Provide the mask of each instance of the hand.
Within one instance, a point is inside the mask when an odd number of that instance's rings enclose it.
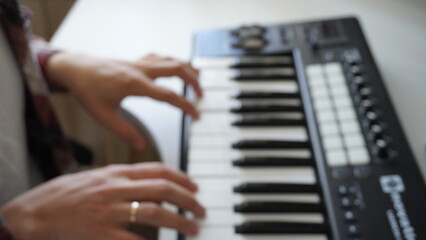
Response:
[[[183,97],[168,89],[155,85],[153,80],[159,77],[176,75],[189,85],[193,87],[198,96],[202,97],[202,92],[198,82],[198,72],[188,64],[171,58],[165,58],[154,55],[150,55],[134,62],[130,62],[114,60],[101,59],[61,52],[54,55],[50,58],[47,64],[47,75],[52,82],[70,91],[81,103],[84,108],[97,120],[130,144],[139,150],[143,149],[145,142],[143,137],[137,129],[124,119],[118,115],[118,110],[122,99],[128,96],[145,96],[174,105],[190,115],[195,119],[199,119],[199,114],[195,107]]]
[[[196,223],[162,208],[157,202],[166,201],[191,212],[198,217],[205,216],[205,210],[196,200],[193,195],[197,187],[187,176],[180,172],[169,169],[158,163],[143,163],[132,165],[114,165],[100,169],[62,176],[25,193],[14,199],[3,208],[1,212],[10,227],[20,240],[58,240],[68,239],[91,240],[142,240],[142,238],[133,234],[126,230],[130,220],[130,206],[132,201],[139,201],[141,204],[136,216],[136,223],[176,229],[182,233],[192,235],[196,234],[198,230]]]

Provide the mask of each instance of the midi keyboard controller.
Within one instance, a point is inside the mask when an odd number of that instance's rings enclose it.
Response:
[[[181,168],[187,172],[201,188],[196,197],[207,207],[207,218],[200,221],[200,234],[194,237],[179,235],[179,239],[266,240],[290,239],[307,240],[426,240],[426,188],[422,178],[357,19],[345,18],[266,26],[253,25],[236,28],[201,31],[195,34],[193,62],[200,70],[200,83],[206,93],[202,100],[194,100],[192,89],[185,88],[187,98],[196,101],[202,114],[200,121],[192,121],[189,116],[184,116],[182,128]]]

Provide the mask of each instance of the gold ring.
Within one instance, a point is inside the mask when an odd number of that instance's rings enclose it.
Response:
[[[139,203],[140,202],[135,201],[131,202],[130,215],[130,223],[135,223],[136,221],[136,217],[138,210],[139,209],[141,204]]]

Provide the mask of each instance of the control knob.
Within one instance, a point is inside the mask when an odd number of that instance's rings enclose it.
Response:
[[[365,115],[363,123],[363,125],[366,129],[370,129],[373,124],[377,124],[378,120],[378,116],[375,112],[371,111],[368,111]]]
[[[373,154],[378,158],[380,162],[384,163],[385,162],[389,162],[390,158],[389,157],[389,149],[387,141],[386,141],[382,139],[378,139],[375,143],[372,148]]]

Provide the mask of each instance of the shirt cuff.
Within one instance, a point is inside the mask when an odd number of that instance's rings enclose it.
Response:
[[[63,92],[67,90],[60,86],[59,86],[51,81],[47,73],[47,63],[50,57],[55,54],[59,52],[60,52],[60,50],[52,48],[45,40],[39,37],[34,37],[31,41],[31,47],[37,57],[41,72],[47,83],[49,87],[49,89],[55,92]]]

